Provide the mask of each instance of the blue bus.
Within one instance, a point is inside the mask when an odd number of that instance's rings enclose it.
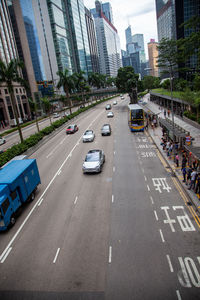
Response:
[[[144,131],[144,126],[145,128],[144,121],[144,113],[142,108],[137,104],[129,104],[128,107],[128,125],[131,131],[136,132],[140,131]]]

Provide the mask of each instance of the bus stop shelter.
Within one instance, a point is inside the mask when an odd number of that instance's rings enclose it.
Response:
[[[173,141],[173,134],[176,143],[179,143],[181,149],[185,143],[186,136],[190,135],[190,133],[186,131],[182,128],[176,124],[174,122],[174,126],[173,127],[173,122],[169,119],[168,118],[164,119],[163,118],[159,118],[159,120],[160,126],[164,128],[166,133],[167,137]]]

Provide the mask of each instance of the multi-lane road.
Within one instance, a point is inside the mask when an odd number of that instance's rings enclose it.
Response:
[[[187,200],[180,187],[177,180],[171,173],[149,136],[144,133],[130,133],[127,124],[127,109],[128,99],[121,100],[117,98],[118,104],[112,107],[114,118],[108,119],[104,103],[81,114],[72,122],[78,125],[79,131],[72,135],[66,135],[64,128],[45,143],[31,156],[37,159],[42,182],[39,188],[34,202],[24,207],[14,227],[6,233],[0,234],[0,299],[109,299],[113,300],[146,299],[200,299],[200,253],[199,249],[200,239],[199,233],[200,221],[191,207],[186,205]],[[102,172],[98,174],[84,175],[82,171],[82,164],[86,154],[89,149],[103,149],[106,159]],[[82,135],[86,129],[94,129],[96,136],[93,143],[82,143]],[[112,135],[101,137],[100,129],[104,123],[111,123]]]

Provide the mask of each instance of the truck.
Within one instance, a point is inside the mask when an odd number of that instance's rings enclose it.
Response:
[[[0,169],[0,231],[4,231],[15,224],[16,220],[19,210],[22,206],[26,202],[34,200],[36,190],[38,186],[41,182],[39,172],[37,165],[36,159],[17,159],[11,161],[1,168]]]

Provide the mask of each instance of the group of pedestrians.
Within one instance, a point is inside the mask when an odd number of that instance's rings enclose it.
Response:
[[[188,186],[188,190],[189,190],[193,189],[196,194],[200,194],[200,167],[196,160],[194,160],[192,165],[187,166],[188,158],[187,158],[185,153],[183,153],[182,158],[182,168],[181,168],[183,176],[183,182]]]

